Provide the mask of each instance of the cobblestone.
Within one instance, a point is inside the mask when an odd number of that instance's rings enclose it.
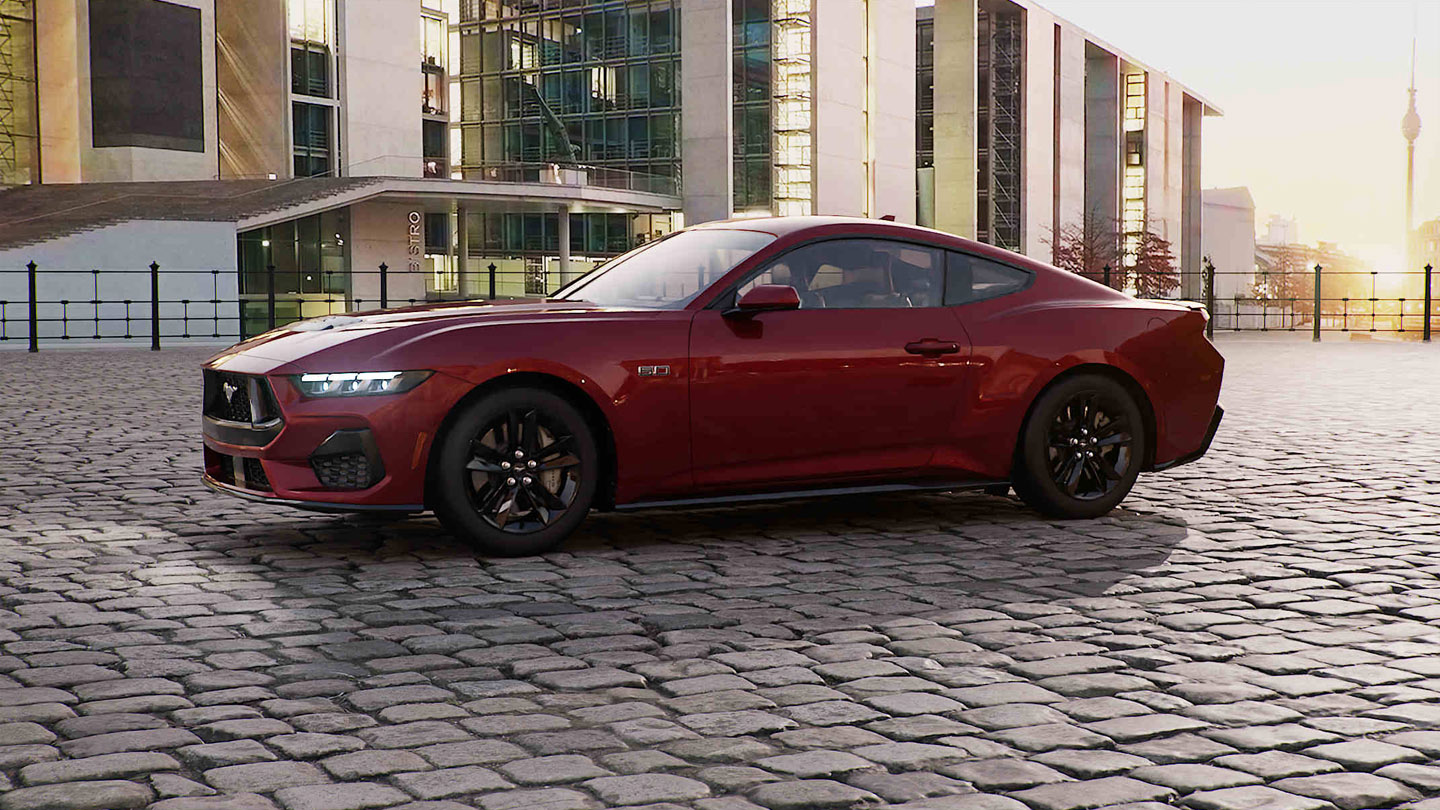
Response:
[[[1440,439],[1420,403],[1440,401],[1435,350],[1420,345],[1311,343],[1225,338],[1227,419],[1208,458],[1141,481],[1124,508],[1099,521],[1046,522],[1007,497],[924,495],[594,517],[560,553],[524,560],[480,560],[424,517],[393,521],[312,514],[221,498],[198,485],[196,350],[1,352],[0,483],[0,809],[331,810],[409,806],[414,810],[589,810],[647,802],[671,810],[800,810],[897,806],[931,810],[1152,809],[1171,802],[1200,810],[1382,807],[1440,797],[1440,631]]]

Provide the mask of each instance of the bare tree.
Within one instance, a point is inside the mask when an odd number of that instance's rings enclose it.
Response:
[[[1134,254],[1134,263],[1129,269],[1127,281],[1134,286],[1136,296],[1142,298],[1165,298],[1179,288],[1180,278],[1171,244],[1147,225],[1146,230],[1140,235]]]
[[[1044,240],[1051,247],[1053,264],[1057,267],[1101,283],[1106,283],[1106,267],[1112,268],[1112,287],[1118,284],[1122,274],[1120,270],[1121,247],[1119,227],[1116,220],[1091,212],[1079,223],[1071,223],[1052,230],[1050,239]]]

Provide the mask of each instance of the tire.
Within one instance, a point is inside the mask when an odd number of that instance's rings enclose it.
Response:
[[[1083,373],[1053,385],[1040,394],[1021,432],[1012,475],[1015,491],[1027,505],[1048,517],[1066,519],[1096,518],[1109,512],[1127,496],[1136,481],[1147,450],[1143,417],[1137,401],[1125,387],[1109,377]]]
[[[436,515],[449,530],[487,554],[497,556],[529,556],[555,549],[584,521],[596,494],[600,467],[595,435],[578,409],[567,400],[548,391],[532,388],[513,388],[487,395],[463,407],[441,439],[431,487]]]

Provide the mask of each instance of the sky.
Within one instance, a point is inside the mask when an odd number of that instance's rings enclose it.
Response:
[[[1415,223],[1440,217],[1440,0],[1040,0],[1040,5],[1197,92],[1224,111],[1223,117],[1207,117],[1203,125],[1202,182],[1205,187],[1248,186],[1255,201],[1260,231],[1271,213],[1297,219],[1302,242],[1330,241],[1382,265],[1400,264],[1403,253],[1405,146],[1399,127],[1407,105],[1412,32],[1419,35],[1416,81],[1422,129],[1416,144]]]

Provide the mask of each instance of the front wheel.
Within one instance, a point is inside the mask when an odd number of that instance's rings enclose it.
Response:
[[[489,554],[500,556],[524,556],[542,553],[558,546],[586,517],[594,498],[599,470],[597,446],[593,433],[578,409],[561,397],[541,389],[515,388],[484,397],[466,406],[439,441],[439,456],[432,481],[435,512],[445,526]]]
[[[1146,436],[1141,411],[1133,396],[1120,383],[1100,375],[1080,375],[1063,381],[1042,392],[1021,432],[1013,476],[1015,490],[1028,505],[1046,516],[1060,518],[1094,518],[1108,513],[1126,497],[1136,481],[1146,452]]]

